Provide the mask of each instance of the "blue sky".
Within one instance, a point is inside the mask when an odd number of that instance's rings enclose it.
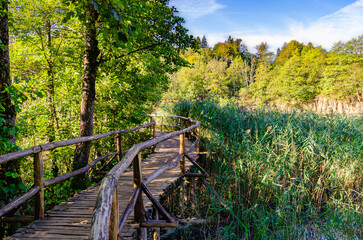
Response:
[[[236,38],[241,38],[248,47],[250,51],[254,51],[254,47],[263,41],[267,42],[271,50],[275,51],[279,47],[285,42],[292,40],[296,40],[306,43],[311,42],[315,45],[320,45],[326,49],[329,50],[334,43],[340,40],[345,41],[363,34],[363,0],[269,0],[176,0],[170,0],[170,5],[174,6],[179,10],[179,14],[184,18],[186,22],[185,26],[189,29],[191,34],[198,36],[206,35],[209,45],[212,46],[218,42],[223,42],[230,35]]]

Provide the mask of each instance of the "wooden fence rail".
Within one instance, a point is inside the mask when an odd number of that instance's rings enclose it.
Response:
[[[24,203],[31,198],[35,196],[35,219],[40,219],[44,218],[44,187],[63,181],[77,175],[84,173],[95,165],[100,161],[113,156],[120,156],[128,151],[122,152],[121,143],[121,134],[138,130],[143,128],[152,127],[152,136],[154,136],[156,122],[152,120],[150,123],[138,126],[134,128],[109,132],[92,136],[73,139],[63,141],[53,142],[36,146],[27,150],[15,152],[0,156],[0,164],[13,160],[32,155],[34,155],[34,185],[27,193],[0,209],[0,217]],[[58,148],[101,139],[115,135],[116,135],[117,147],[117,152],[111,152],[96,159],[86,166],[75,171],[58,176],[51,179],[44,180],[42,151],[52,150]]]

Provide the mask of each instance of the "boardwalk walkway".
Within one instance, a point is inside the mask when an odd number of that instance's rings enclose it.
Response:
[[[88,236],[91,224],[93,211],[98,191],[98,185],[94,185],[71,198],[67,201],[46,212],[46,218],[43,220],[37,220],[30,224],[25,229],[19,229],[16,234],[5,239],[25,239],[29,238],[38,239],[88,239]],[[154,153],[150,155],[147,159],[143,160],[142,167],[144,176],[156,169],[170,159],[175,159],[179,152],[179,139],[178,136],[158,144]],[[119,204],[119,211],[121,216],[126,207],[133,192],[133,171],[130,169],[123,173],[118,182]],[[147,186],[153,194],[157,200],[166,188],[180,177],[180,170],[178,165],[176,168],[165,172]],[[134,229],[128,225],[124,229],[122,235],[125,239],[133,239]],[[144,196],[144,200],[145,210],[151,209],[151,204],[147,197]],[[186,149],[189,149],[191,144],[186,138]],[[192,164],[186,160],[186,167],[189,168]],[[157,132],[157,137],[164,133]],[[131,214],[130,220],[134,217]]]

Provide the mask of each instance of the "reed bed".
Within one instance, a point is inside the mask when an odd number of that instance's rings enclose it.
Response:
[[[363,116],[325,115],[308,112],[283,112],[265,108],[249,110],[230,102],[224,103],[208,100],[183,100],[164,107],[171,113],[190,117],[202,122],[202,135],[208,139],[207,151],[218,151],[205,166],[214,178],[209,179],[229,205],[229,208],[224,208],[213,201],[205,209],[211,218],[218,219],[218,230],[215,223],[211,225],[211,233],[206,235],[210,239],[363,239]],[[205,198],[205,192],[199,198]]]

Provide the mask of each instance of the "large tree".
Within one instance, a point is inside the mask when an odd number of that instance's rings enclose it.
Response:
[[[88,136],[93,134],[94,124],[93,126],[96,94],[96,79],[101,67],[106,67],[107,71],[117,71],[117,68],[124,69],[118,64],[131,55],[140,55],[145,54],[153,57],[162,68],[164,72],[171,72],[176,69],[175,66],[183,65],[187,64],[184,60],[180,58],[180,51],[190,46],[195,47],[196,43],[193,37],[188,35],[186,30],[182,25],[183,19],[175,15],[176,9],[167,7],[168,1],[148,1],[144,0],[135,2],[133,1],[78,1],[74,3],[77,5],[79,19],[83,22],[85,29],[84,71],[83,74],[81,112],[79,133],[79,137]],[[91,147],[91,143],[85,143],[77,145],[72,168],[77,169],[87,165]],[[83,187],[86,179],[83,175],[83,179],[75,179],[73,182],[75,187]]]
[[[12,101],[11,95],[14,91],[11,87],[10,72],[9,49],[8,13],[8,0],[1,0],[0,3],[0,155],[8,153],[16,150],[15,139],[15,119],[16,115],[15,106]],[[0,165],[0,208],[12,201],[22,187],[21,180],[19,176],[19,160],[14,161],[10,161]],[[14,214],[14,211],[7,214]],[[0,231],[0,238],[2,234]]]
[[[0,102],[2,118],[5,120],[5,125],[12,128],[15,124],[15,109],[11,101],[11,96],[9,92],[9,89],[11,85],[10,74],[9,48],[9,39],[8,16],[8,0],[1,0],[0,11]],[[15,133],[4,133],[11,143],[15,144]]]
[[[12,78],[17,79],[17,82],[21,84],[23,88],[27,88],[31,91],[38,91],[40,99],[36,101],[37,115],[37,120],[42,126],[37,129],[39,139],[43,144],[44,138],[49,142],[53,142],[61,139],[62,126],[60,122],[61,117],[59,111],[59,100],[58,95],[62,92],[58,87],[64,80],[59,73],[65,71],[64,62],[66,62],[69,67],[70,61],[65,60],[67,53],[74,51],[78,44],[74,44],[74,40],[70,43],[73,33],[71,29],[76,28],[70,25],[72,21],[65,22],[65,12],[67,8],[62,2],[62,0],[39,0],[35,5],[33,1],[27,0],[14,0],[10,9],[13,23],[11,31],[14,41],[11,48],[12,66]],[[52,172],[53,176],[57,176],[59,162],[57,150],[52,150],[50,156],[52,164]],[[31,108],[29,107],[20,114],[20,121],[25,121],[22,117]],[[28,100],[28,106],[32,104],[32,100]],[[40,93],[45,91],[45,95]]]

